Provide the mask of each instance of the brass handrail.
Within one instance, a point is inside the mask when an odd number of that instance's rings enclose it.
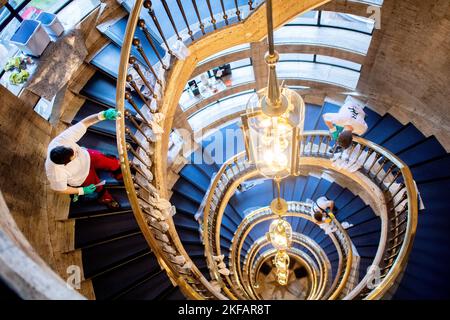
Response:
[[[172,282],[178,285],[186,296],[191,299],[227,299],[210,284],[194,264],[183,248],[171,221],[169,221],[169,232],[159,234],[160,229],[150,223],[149,216],[153,218],[151,210],[160,210],[150,204],[150,212],[143,210],[137,190],[142,189],[150,193],[149,189],[139,184],[133,176],[130,168],[133,167],[128,156],[128,151],[132,152],[135,157],[145,164],[141,155],[132,149],[126,139],[126,135],[129,131],[125,124],[125,116],[116,121],[117,144],[123,177],[125,186],[132,210],[139,226],[145,238],[155,255],[159,264],[164,268]],[[135,63],[135,59],[131,59],[130,55],[132,45],[141,45],[133,38],[140,16],[141,9],[144,4],[144,0],[136,0],[128,20],[122,47],[119,66],[116,96],[116,109],[129,117],[129,113],[125,108],[125,99],[130,100],[126,92],[126,84],[130,79],[128,72],[129,63]],[[190,268],[183,268],[172,259],[179,255],[183,256],[185,263]],[[144,184],[150,184],[151,180],[144,174],[142,169],[136,168],[140,178],[144,180]],[[145,132],[140,126],[136,126],[145,139]],[[154,73],[157,83],[161,85],[161,82]],[[169,246],[170,252],[165,249],[164,244]],[[147,155],[149,151],[144,151]],[[147,138],[148,143],[151,139]],[[153,72],[153,68],[149,66]]]
[[[348,296],[357,299],[381,299],[393,285],[395,280],[405,268],[417,225],[418,201],[414,180],[408,167],[397,157],[386,149],[360,137],[355,137],[352,152],[359,144],[360,150],[357,159],[361,156],[365,157],[362,172],[380,188],[386,194],[386,200],[390,205],[388,212],[383,213],[382,234],[384,235],[381,240],[376,258],[376,265],[384,270],[381,283],[371,291],[365,288],[366,283],[360,283]],[[220,225],[217,225],[217,218],[220,222],[221,209],[224,205],[224,191],[230,187],[229,183],[216,188],[229,168],[233,168],[233,164],[245,159],[244,151],[225,162],[216,176],[209,191],[204,213],[204,235],[206,252],[210,252],[216,254],[220,254],[220,245],[217,249],[217,243],[220,243]],[[335,148],[331,152],[327,149],[333,145],[327,131],[310,131],[304,133],[302,137],[301,152],[301,157],[316,157],[330,160],[335,154]],[[215,267],[213,262],[208,256],[208,263],[212,274],[221,284],[225,285]],[[407,203],[399,214],[397,209],[404,199]],[[398,181],[403,181],[395,192],[390,189]],[[372,164],[366,169],[365,164],[375,154]],[[398,202],[397,196],[403,192],[403,198]],[[217,205],[213,205],[211,199],[216,198]],[[383,169],[386,164],[392,165],[387,170]],[[383,163],[379,163],[380,159],[384,159]],[[247,171],[247,177],[252,176]],[[371,169],[378,167],[375,172]],[[406,221],[406,228],[402,228]],[[244,173],[238,171],[239,174],[244,175]],[[237,175],[230,178],[236,179]],[[226,181],[230,180],[227,176]],[[235,180],[232,184],[236,184]]]

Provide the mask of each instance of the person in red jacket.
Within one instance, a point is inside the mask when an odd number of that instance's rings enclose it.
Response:
[[[77,143],[84,135],[89,127],[103,120],[117,120],[121,114],[114,109],[109,109],[99,113],[89,116],[64,131],[52,140],[48,146],[47,157],[45,164],[47,177],[53,190],[61,193],[77,196],[89,195],[95,192],[99,193],[98,201],[112,209],[116,209],[121,206],[104,187],[100,182],[98,175],[98,170],[110,171],[116,179],[121,180],[122,176],[120,168],[120,162],[116,157],[106,155],[99,151],[80,147]]]

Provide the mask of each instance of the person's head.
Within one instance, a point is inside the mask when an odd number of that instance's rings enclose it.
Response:
[[[315,212],[314,217],[316,221],[321,222],[323,218],[323,213],[321,212]]]
[[[344,149],[348,149],[351,145],[353,140],[353,135],[351,130],[345,130],[340,133],[340,134],[337,141],[338,145]]]
[[[63,165],[65,165],[69,163],[73,158],[74,154],[74,150],[68,147],[60,146],[53,148],[50,152],[50,160],[56,164]]]

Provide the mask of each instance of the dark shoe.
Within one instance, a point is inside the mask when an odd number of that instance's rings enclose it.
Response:
[[[99,203],[106,205],[109,209],[114,210],[120,209],[121,206],[120,205],[105,188],[98,200]]]
[[[117,201],[111,198],[112,199],[98,199],[99,203],[106,205],[109,209],[114,210],[120,209],[121,206],[120,205]]]

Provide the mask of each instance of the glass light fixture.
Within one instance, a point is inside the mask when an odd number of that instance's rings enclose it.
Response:
[[[291,247],[292,239],[292,228],[290,224],[286,221],[280,218],[273,221],[269,228],[269,232],[266,234],[267,238],[271,243],[274,248],[278,250],[286,250]]]
[[[274,47],[272,13],[272,0],[266,1],[269,50],[265,57],[269,70],[268,85],[251,96],[247,104],[246,113],[241,116],[247,155],[248,159],[255,164],[259,172],[265,177],[282,179],[290,175],[297,175],[300,138],[303,131],[305,112],[305,104],[301,96],[293,90],[279,86],[276,71],[276,64],[280,58]]]
[[[289,256],[286,251],[282,250],[281,250],[276,253],[273,262],[276,268],[276,270],[277,280],[280,285],[284,286],[288,284],[289,272],[289,268],[290,260]]]
[[[276,181],[278,197],[273,200],[270,206],[273,213],[279,217],[272,222],[266,237],[277,251],[274,261],[277,271],[278,284],[287,286],[288,278],[289,255],[285,251],[291,247],[292,237],[292,226],[282,218],[287,213],[288,205],[286,201],[280,197],[280,180],[291,175],[298,175],[299,154],[300,142],[303,132],[305,113],[305,104],[301,96],[294,91],[279,85],[276,72],[276,64],[280,58],[275,49],[273,35],[272,0],[266,0],[266,6],[269,50],[265,56],[265,60],[268,66],[268,82],[267,87],[260,90],[250,97],[246,107],[246,113],[241,116],[246,151],[248,160],[254,163],[260,174]]]

